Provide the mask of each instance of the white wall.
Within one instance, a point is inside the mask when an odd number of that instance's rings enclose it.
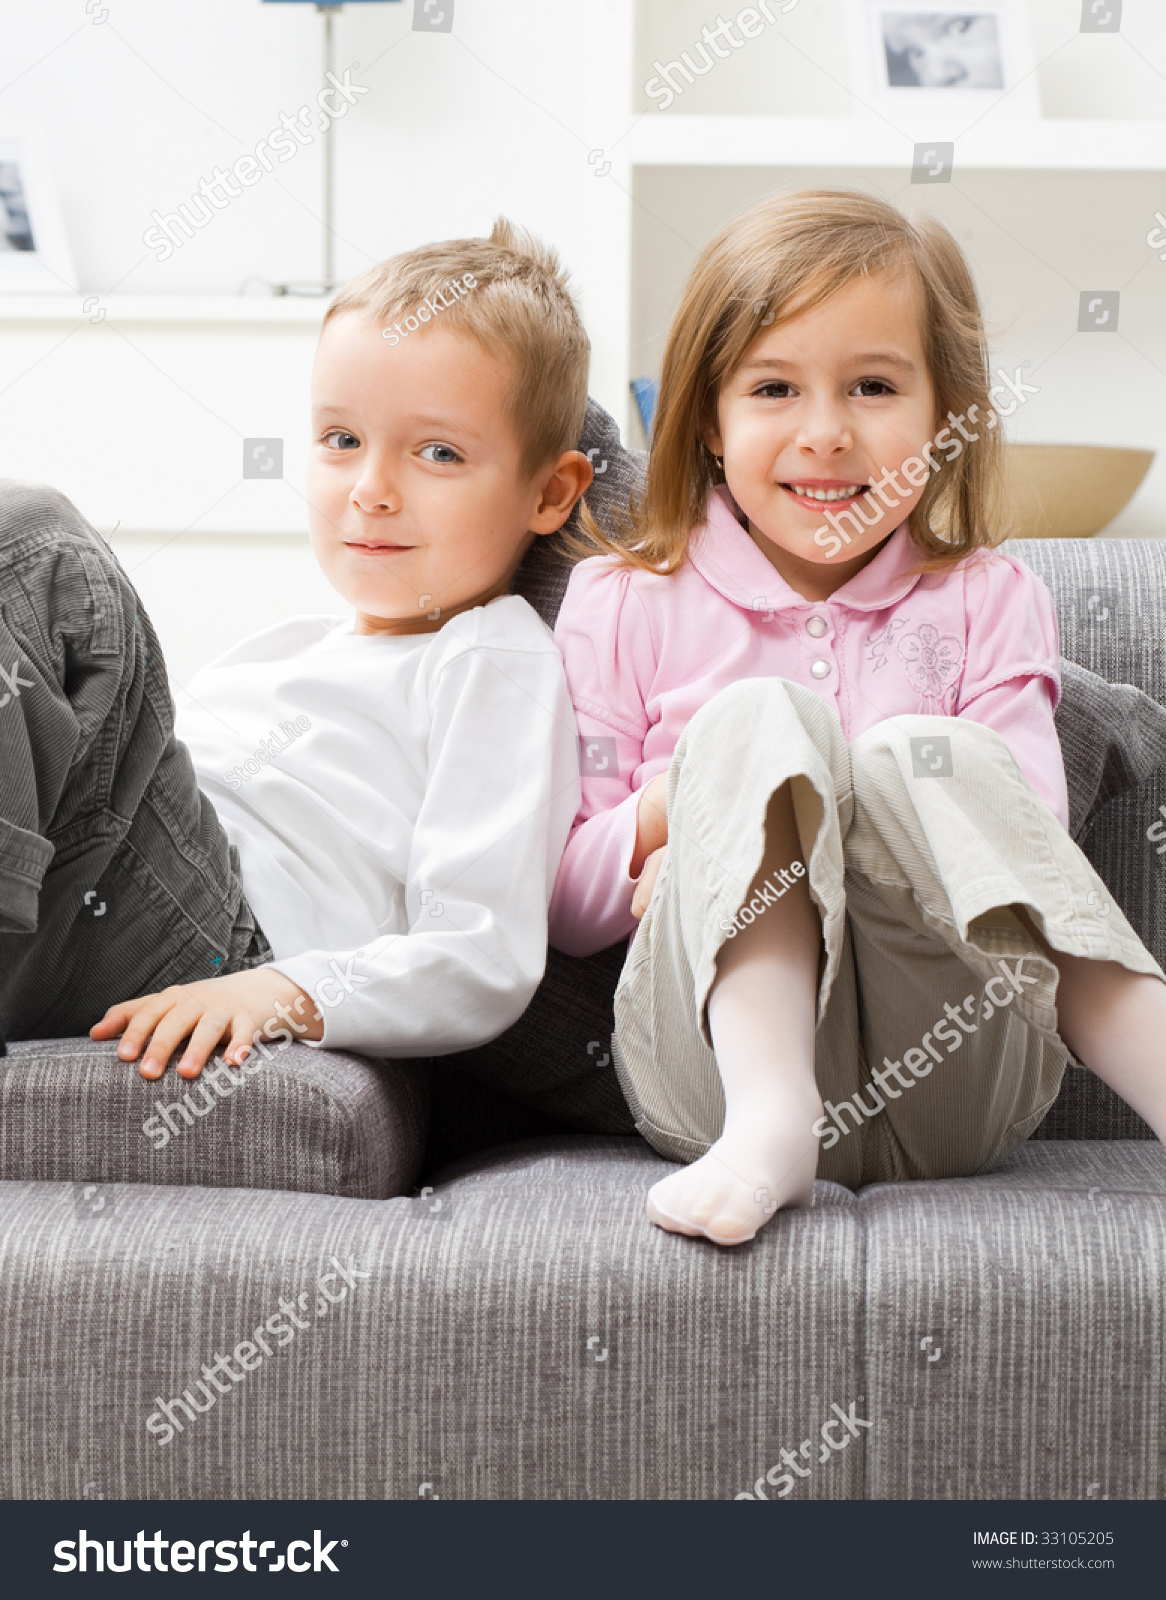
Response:
[[[312,324],[208,328],[15,322],[0,309],[0,475],[44,477],[68,491],[104,533],[120,522],[116,543],[158,625],[179,681],[228,642],[292,610],[338,605],[309,563],[301,498]],[[247,280],[307,280],[320,276],[321,146],[314,143],[245,192],[169,260],[160,263],[141,240],[153,210],[172,211],[216,165],[229,166],[319,88],[322,23],[313,6],[206,0],[0,0],[0,129],[34,122],[46,137],[82,292],[103,296],[236,295]],[[502,211],[556,245],[574,272],[593,345],[592,393],[620,414],[628,326],[603,300],[615,263],[590,151],[618,149],[633,120],[619,80],[633,0],[457,0],[453,34],[413,33],[413,0],[349,7],[335,21],[337,66],[371,89],[337,127],[339,277],[429,238],[482,233]],[[1015,436],[1166,445],[1166,269],[1143,244],[1155,208],[1166,210],[1166,175],[1040,179],[1039,190],[1004,173],[925,195],[951,219],[983,278],[1003,357],[1041,361],[1046,383]],[[1126,0],[1122,37],[1083,39],[1075,34],[1081,0],[1032,0],[1033,36],[1047,116],[1156,117],[1166,112],[1166,2]],[[690,256],[725,215],[789,173],[675,171],[637,177],[633,369],[651,372],[669,309]],[[800,0],[779,40],[771,30],[692,89],[676,110],[846,113],[848,61],[839,0]],[[636,14],[641,55],[682,48],[737,0],[642,0]],[[1059,338],[1076,283],[1125,289],[1120,338]],[[240,439],[267,434],[286,438],[284,484],[239,482]],[[1155,535],[1166,529],[1166,459],[1115,531]],[[854,178],[890,184],[889,173]]]
[[[322,22],[313,5],[233,0],[100,0],[108,19],[94,26],[82,0],[2,0],[0,122],[34,120],[46,129],[82,287],[95,292],[235,293],[252,274],[273,280],[318,278],[321,171],[318,141],[247,191],[168,261],[160,264],[141,242],[152,210],[172,210],[217,163],[228,166],[321,86]],[[348,6],[334,21],[338,69],[361,62],[353,78],[370,89],[338,124],[338,272],[343,278],[390,254],[432,238],[487,230],[496,212],[508,212],[576,255],[580,230],[578,190],[589,177],[581,84],[569,64],[579,59],[588,25],[587,6],[538,0],[456,0],[456,32],[429,36],[412,31],[413,0]]]
[[[302,490],[313,326],[152,326],[106,321],[13,322],[10,306],[0,328],[0,476],[43,478],[66,490],[104,534],[121,522],[115,545],[134,572],[180,679],[227,643],[291,610],[339,604],[310,566]],[[317,141],[245,191],[166,262],[141,242],[153,211],[172,212],[218,164],[227,168],[320,88],[323,23],[313,6],[239,0],[0,0],[0,130],[32,124],[44,133],[76,265],[76,288],[116,307],[118,296],[237,295],[248,279],[309,280],[321,277],[322,147]],[[337,125],[337,274],[340,279],[427,239],[485,233],[503,212],[557,246],[574,275],[593,342],[592,392],[612,408],[624,403],[611,352],[623,357],[627,330],[588,313],[588,284],[604,271],[604,243],[592,226],[595,178],[587,152],[618,140],[628,122],[594,115],[611,19],[629,0],[456,0],[455,32],[426,35],[412,30],[413,0],[350,6],[335,19],[335,64],[370,89]],[[248,436],[285,438],[284,483],[240,482],[241,439]],[[151,521],[165,523],[166,540],[151,537]]]

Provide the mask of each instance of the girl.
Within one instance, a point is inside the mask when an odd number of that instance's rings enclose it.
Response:
[[[646,488],[621,547],[586,529],[608,553],[575,567],[557,626],[585,752],[582,803],[559,873],[550,915],[552,944],[585,955],[637,930],[616,992],[613,1060],[639,1129],[662,1155],[688,1164],[651,1188],[647,1213],[659,1227],[732,1245],[749,1239],[779,1206],[811,1204],[815,1175],[848,1185],[987,1172],[1036,1128],[1056,1097],[1070,1050],[1166,1137],[1166,979],[1069,836],[1065,775],[1053,715],[1060,694],[1058,633],[1050,592],[1024,564],[994,549],[1000,446],[980,310],[969,269],[950,233],[861,194],[808,191],[765,201],[732,223],[706,248],[684,293],[667,342]]]

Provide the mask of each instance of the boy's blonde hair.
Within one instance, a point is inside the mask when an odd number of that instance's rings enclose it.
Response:
[[[992,410],[987,345],[977,293],[968,265],[951,233],[932,217],[913,222],[883,200],[856,191],[796,191],[762,201],[728,224],[704,249],[684,290],[666,341],[645,486],[622,521],[613,522],[618,541],[607,538],[584,508],[580,519],[591,555],[598,549],[618,553],[629,564],[671,573],[683,562],[690,529],[704,520],[708,491],[725,477],[700,437],[715,422],[718,392],[765,329],[820,304],[856,278],[889,270],[909,272],[921,287],[924,305],[923,342],[940,419],[950,412],[963,418],[979,407],[978,441],[932,475],[908,525],[924,557],[917,571],[938,570],[999,539],[998,484],[1001,461],[1000,429],[986,427]]]
[[[388,329],[443,293],[449,307],[430,311],[427,321],[472,337],[490,355],[505,363],[512,374],[506,409],[521,449],[521,472],[529,477],[579,443],[588,399],[590,344],[558,255],[525,230],[499,216],[489,237],[438,241],[394,256],[349,280],[328,308],[323,325],[344,312],[357,311]],[[447,292],[452,279],[462,284],[460,296]],[[468,273],[473,287],[463,284]]]

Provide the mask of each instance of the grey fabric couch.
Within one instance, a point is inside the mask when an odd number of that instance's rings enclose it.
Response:
[[[954,1498],[1161,1498],[1166,1492],[1161,1406],[1166,1370],[1166,1154],[1132,1112],[1082,1068],[1070,1067],[1059,1101],[1033,1138],[990,1176],[848,1190],[819,1182],[813,1210],[779,1213],[752,1244],[732,1251],[660,1233],[644,1218],[644,1193],[667,1167],[634,1133],[610,1066],[611,999],[622,951],[576,962],[552,952],[543,986],[523,1021],[484,1049],[434,1062],[374,1061],[296,1046],[186,1098],[172,1073],[153,1085],[89,1040],[24,1040],[0,1062],[0,1496],[7,1498]],[[1068,665],[1058,723],[1072,790],[1072,830],[1159,961],[1166,955],[1166,741],[1157,704],[1166,703],[1166,549],[1153,543],[1051,541],[1013,546],[1052,586]],[[628,491],[641,467],[593,406],[584,445],[603,466],[592,500],[601,519]],[[567,564],[541,543],[517,583],[550,620],[565,584]],[[1118,750],[1107,737],[1118,701],[1138,735]]]

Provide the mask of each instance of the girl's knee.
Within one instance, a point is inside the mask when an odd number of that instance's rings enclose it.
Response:
[[[856,792],[872,783],[903,782],[916,779],[959,778],[962,754],[976,753],[974,759],[980,761],[991,756],[988,746],[1000,738],[992,729],[945,715],[903,714],[878,721],[855,738],[849,748]]]

